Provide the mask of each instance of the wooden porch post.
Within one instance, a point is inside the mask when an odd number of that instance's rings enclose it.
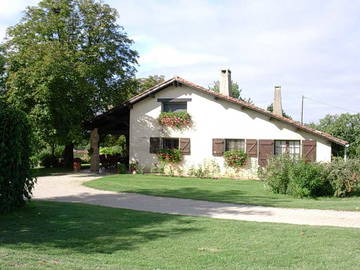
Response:
[[[90,136],[90,140],[91,158],[91,164],[90,168],[91,172],[98,172],[99,170],[99,165],[100,161],[99,154],[99,139],[98,128],[94,128],[91,132]]]

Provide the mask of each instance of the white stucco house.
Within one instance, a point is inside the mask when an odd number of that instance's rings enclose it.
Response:
[[[220,93],[215,92],[178,77],[170,79],[132,98],[115,110],[127,112],[129,148],[129,162],[137,162],[145,171],[149,171],[158,165],[157,150],[164,148],[179,148],[183,155],[183,161],[178,165],[182,172],[201,166],[218,166],[220,176],[228,176],[234,174],[241,176],[255,177],[257,170],[259,166],[266,166],[268,158],[274,155],[285,153],[311,161],[324,162],[330,161],[332,157],[332,148],[334,144],[344,146],[348,143],[343,140],[322,132],[318,131],[282,116],[281,100],[279,87],[275,88],[274,113],[268,111],[243,101],[230,97],[229,93],[231,85],[231,72],[227,70],[221,70]],[[191,116],[193,123],[191,127],[181,130],[165,127],[159,124],[158,118],[162,111],[187,111]],[[224,162],[223,153],[228,150],[242,150],[248,155],[249,159],[246,166],[239,172],[227,167]]]

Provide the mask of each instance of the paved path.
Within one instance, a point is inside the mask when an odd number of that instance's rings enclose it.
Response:
[[[254,206],[238,204],[221,203],[186,199],[171,198],[143,195],[131,193],[119,193],[94,189],[83,186],[82,183],[97,178],[98,176],[82,173],[80,174],[74,174],[57,176],[39,177],[34,192],[34,199],[38,199],[67,202],[75,202],[113,207],[153,212],[194,216],[200,216],[223,219],[241,220],[263,222],[268,222],[311,225],[326,226],[351,227],[360,228],[360,212],[304,209],[294,209]]]

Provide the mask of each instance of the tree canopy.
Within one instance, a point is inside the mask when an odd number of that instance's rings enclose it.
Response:
[[[137,60],[137,52],[131,48],[132,42],[127,36],[123,28],[116,22],[118,15],[116,10],[99,1],[93,0],[43,0],[36,6],[27,8],[23,17],[18,24],[8,29],[8,35],[4,46],[7,65],[6,98],[13,104],[28,114],[38,135],[45,141],[49,143],[55,142],[65,144],[71,143],[77,140],[81,134],[83,121],[120,103],[129,97]]]
[[[327,115],[323,118],[319,120],[317,124],[313,123],[308,126],[310,126],[321,131],[328,133],[334,136],[345,140],[349,142],[349,151],[348,153],[350,157],[360,157],[360,113],[354,114],[344,113],[346,114],[334,115]]]
[[[241,93],[242,91],[239,86],[237,82],[232,82],[231,85],[231,91],[230,96],[234,98],[236,98],[245,102],[251,103],[252,105],[253,101],[250,99],[252,98],[246,98],[242,97]],[[213,91],[218,92],[220,91],[220,84],[219,80],[215,81],[208,87],[208,89]]]
[[[4,55],[1,46],[0,48],[0,96],[4,94],[5,90],[5,86],[6,74],[5,69],[6,59]]]
[[[139,92],[142,92],[166,80],[164,75],[151,75],[145,78],[141,78],[137,79],[139,86],[138,85]]]

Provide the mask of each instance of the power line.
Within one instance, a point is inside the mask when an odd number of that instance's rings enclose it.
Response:
[[[306,96],[301,97],[304,99],[304,98],[310,100],[311,100],[318,103],[331,107],[337,108],[342,110],[350,112],[359,113],[359,111],[356,111],[351,109],[345,108],[338,106],[332,104],[326,103],[322,101],[317,100]]]

